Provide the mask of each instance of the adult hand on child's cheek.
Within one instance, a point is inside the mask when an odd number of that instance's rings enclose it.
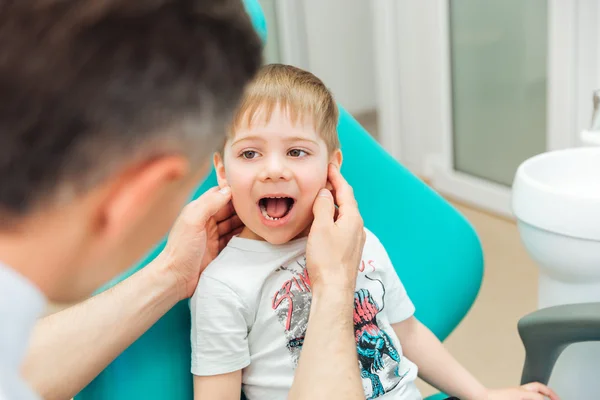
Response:
[[[334,196],[328,189],[323,189],[316,198],[313,206],[314,220],[308,238],[306,255],[307,259],[307,267],[313,291],[323,285],[336,286],[342,289],[354,291],[358,269],[366,236],[363,227],[363,223],[352,189],[342,176],[337,167],[329,165],[329,181],[332,185]],[[335,195],[335,203],[339,206],[337,218],[334,202]]]
[[[548,399],[553,400],[560,400],[557,394],[545,385],[535,382],[515,388],[492,390],[488,391],[488,397],[484,400],[544,400]]]
[[[232,236],[240,232],[243,227],[242,223],[235,213],[231,201],[231,190],[227,187],[222,189],[212,188],[197,199],[189,203],[181,212],[170,233],[165,248],[159,257],[170,273],[175,279],[177,286],[179,299],[189,298],[194,292],[201,273],[225,246]]]

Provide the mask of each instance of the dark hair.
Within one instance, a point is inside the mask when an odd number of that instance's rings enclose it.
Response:
[[[137,157],[151,157],[167,152],[181,152],[194,161],[204,158],[219,145],[246,84],[261,65],[261,44],[240,0],[0,0],[0,214],[1,218],[24,215],[43,201],[50,201],[88,189],[120,165]]]

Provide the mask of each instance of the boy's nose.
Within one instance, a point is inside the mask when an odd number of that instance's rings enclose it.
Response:
[[[286,164],[285,160],[280,159],[280,157],[270,157],[267,161],[264,170],[263,168],[261,179],[266,181],[267,180],[275,181],[282,180],[287,180],[291,179],[291,171]]]

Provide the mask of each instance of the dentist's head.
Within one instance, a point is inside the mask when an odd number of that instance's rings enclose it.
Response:
[[[101,284],[131,265],[168,230],[192,190],[207,171],[212,153],[223,141],[225,129],[247,81],[251,79],[261,63],[261,45],[240,0],[22,0],[2,3],[0,17],[0,187],[0,261],[16,268],[54,301],[71,301],[88,295]]]

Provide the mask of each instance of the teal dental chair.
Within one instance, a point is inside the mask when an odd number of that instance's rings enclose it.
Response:
[[[353,187],[366,226],[377,235],[387,250],[394,265],[416,307],[416,316],[443,341],[463,318],[476,298],[483,276],[483,260],[481,247],[476,234],[467,221],[447,202],[392,158],[344,109],[340,106],[339,132],[344,158],[342,173]],[[190,314],[187,301],[181,301],[115,360],[77,396],[75,400],[134,400],[193,399],[192,378],[190,371]],[[257,0],[246,0],[246,7],[260,36],[266,40],[266,23]],[[105,289],[118,283],[149,263],[163,249],[164,241],[132,270],[108,284]],[[217,183],[213,171],[194,193],[193,199]],[[429,399],[447,397],[441,395]]]

